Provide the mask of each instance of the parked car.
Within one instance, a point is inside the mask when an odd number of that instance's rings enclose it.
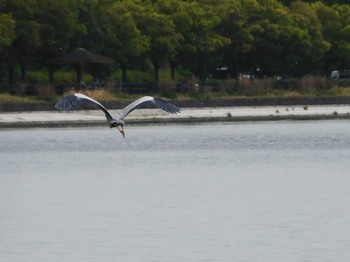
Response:
[[[331,72],[330,78],[335,80],[344,79],[350,79],[350,70],[345,70],[341,71],[337,70],[335,70]]]

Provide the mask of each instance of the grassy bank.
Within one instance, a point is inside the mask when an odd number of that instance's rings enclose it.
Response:
[[[154,84],[146,84],[152,82],[138,82],[145,79],[135,78],[134,84],[122,84],[118,81],[113,80],[105,82],[102,88],[91,83],[86,86],[81,92],[94,98],[97,100],[109,102],[117,101],[132,100],[145,94],[151,94],[170,99],[182,100],[193,99],[205,100],[216,99],[269,98],[330,97],[350,97],[350,81],[333,81],[324,77],[309,76],[299,79],[278,80],[273,78],[259,79],[226,79],[222,80],[214,79],[208,79],[201,81],[193,77],[188,78],[184,77],[180,79],[172,80],[163,75],[160,79],[156,89]],[[24,83],[19,82],[11,88],[11,92],[0,86],[0,104],[35,103],[52,103],[57,101],[61,97],[63,93],[72,92],[66,90],[74,90],[74,84],[68,84],[67,80],[61,76],[61,85],[52,85],[47,83],[42,79],[38,79],[32,76],[30,82]]]
[[[342,88],[344,87],[337,88],[335,87],[330,89],[316,92],[311,90],[305,91],[281,90],[271,90],[263,94],[258,95],[250,94],[246,95],[232,94],[220,91],[211,91],[185,94],[181,93],[177,93],[169,95],[161,91],[153,95],[177,100],[198,99],[204,99],[208,100],[213,99],[228,99],[251,98],[280,98],[325,97],[344,97],[350,96],[350,88]],[[18,95],[6,93],[0,93],[0,104],[36,103],[44,103],[46,102],[51,103],[59,100],[63,96],[55,94],[47,94],[34,96],[32,95]],[[107,90],[82,90],[81,92],[97,100],[109,102],[116,101],[132,100],[141,96],[143,94],[136,94],[120,93]]]

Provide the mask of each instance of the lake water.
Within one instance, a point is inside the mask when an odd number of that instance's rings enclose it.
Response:
[[[127,126],[125,141],[116,130],[100,127],[50,129],[0,129],[0,261],[24,261],[29,262],[66,261],[241,261],[291,262],[300,261],[349,261],[350,250],[350,122],[345,120],[327,121],[302,121],[219,123],[188,125],[143,126]]]

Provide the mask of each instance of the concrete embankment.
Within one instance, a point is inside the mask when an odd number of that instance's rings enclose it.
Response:
[[[172,115],[166,113],[159,109],[144,109],[136,110],[129,115],[126,120],[127,124],[170,123],[185,123],[223,121],[252,121],[275,120],[305,120],[328,119],[342,118],[343,119],[350,119],[350,105],[296,106],[280,106],[246,107],[213,107],[191,108],[183,108],[180,114]],[[0,113],[0,128],[29,127],[59,127],[97,125],[106,125],[106,121],[103,112],[99,110],[79,110],[66,112],[48,111],[18,112],[7,112]],[[111,110],[112,114],[117,112],[117,110]]]
[[[217,121],[251,121],[274,120],[297,120],[330,119],[339,118],[350,119],[350,97],[290,97],[288,98],[246,98],[224,99],[208,99],[174,100],[173,103],[182,108],[182,113],[175,115],[168,114],[159,109],[144,109],[136,110],[127,117],[128,124],[167,123],[183,123]],[[54,103],[26,103],[24,104],[0,104],[0,128],[10,127],[55,127],[89,125],[104,125],[106,124],[103,112],[94,109],[94,107],[84,110],[80,110],[64,112],[57,112],[54,107]],[[113,113],[119,109],[125,107],[130,101],[105,102],[104,104]]]

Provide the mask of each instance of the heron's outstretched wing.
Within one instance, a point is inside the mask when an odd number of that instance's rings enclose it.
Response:
[[[112,120],[113,118],[111,115],[103,105],[97,101],[85,95],[78,93],[73,93],[75,94],[70,94],[63,97],[55,106],[56,109],[61,110],[68,110],[77,105],[77,104],[81,104],[85,103],[88,104],[92,104],[96,106],[102,110],[105,113],[107,120]]]
[[[171,103],[159,98],[155,98],[150,96],[145,96],[133,102],[127,106],[119,112],[121,120],[122,119],[123,119],[130,113],[134,110],[143,107],[147,105],[152,105],[159,108],[169,113],[176,114],[180,112],[180,108],[172,104]]]

